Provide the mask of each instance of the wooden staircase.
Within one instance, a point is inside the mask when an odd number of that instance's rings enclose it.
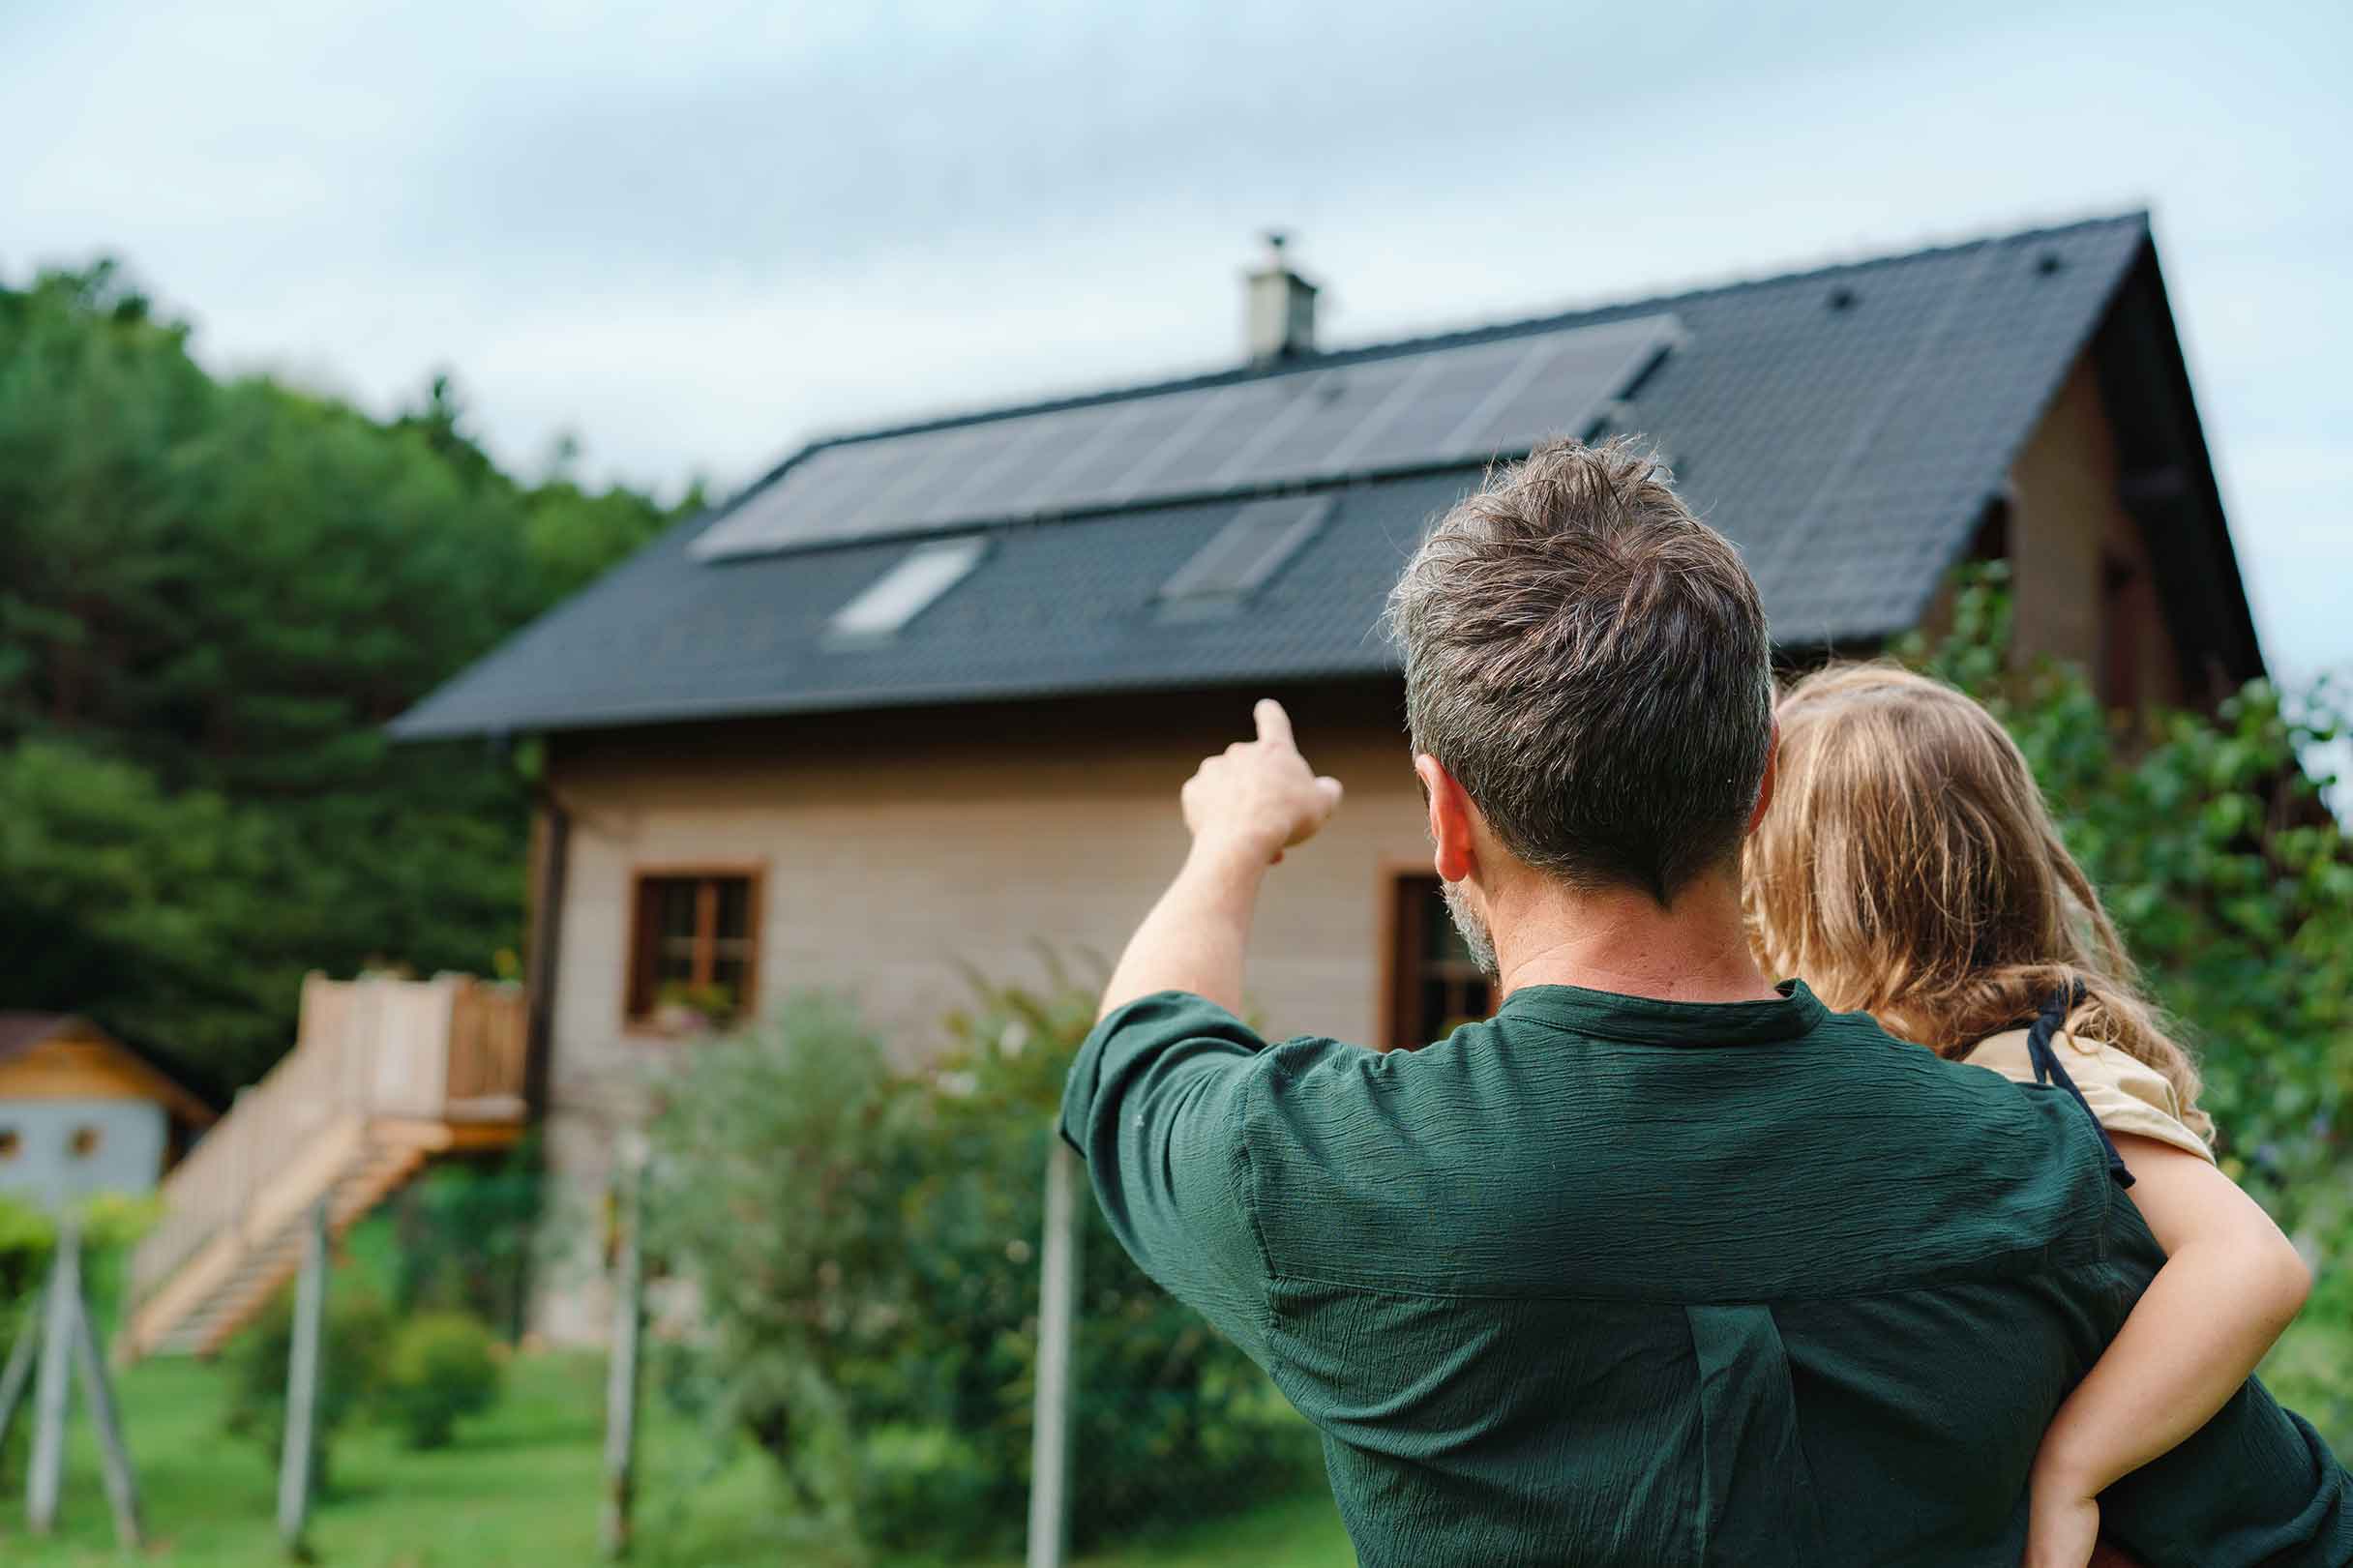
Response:
[[[210,1354],[261,1311],[298,1268],[309,1211],[325,1201],[330,1234],[338,1237],[442,1153],[505,1146],[521,1135],[524,1013],[521,990],[448,974],[424,983],[375,978],[337,983],[313,974],[305,980],[297,1048],[249,1090],[162,1184],[164,1218],[133,1256],[129,1321],[117,1349],[127,1358],[155,1354]]]

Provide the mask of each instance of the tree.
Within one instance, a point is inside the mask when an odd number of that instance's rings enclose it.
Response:
[[[0,930],[14,940],[0,1005],[87,1012],[217,1091],[255,1077],[289,1043],[298,976],[311,967],[344,974],[370,962],[481,970],[519,939],[528,781],[513,761],[465,745],[393,748],[381,726],[434,686],[667,524],[674,514],[625,488],[592,493],[566,480],[527,488],[503,474],[465,431],[462,402],[445,374],[418,409],[388,423],[257,377],[217,381],[190,357],[186,327],[160,319],[109,262],[0,290]]]

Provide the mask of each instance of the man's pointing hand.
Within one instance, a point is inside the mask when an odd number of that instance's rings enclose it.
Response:
[[[1314,776],[1297,748],[1288,715],[1279,703],[1268,698],[1255,704],[1257,740],[1234,743],[1221,754],[1206,758],[1183,787],[1181,798],[1185,821],[1200,848],[1230,848],[1262,864],[1280,860],[1283,849],[1307,840],[1325,824],[1340,802],[1343,787],[1335,778]]]

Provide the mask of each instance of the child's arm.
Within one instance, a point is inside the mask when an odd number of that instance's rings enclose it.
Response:
[[[2168,1257],[2105,1351],[2057,1412],[2038,1454],[2032,1476],[2027,1568],[2084,1568],[2100,1528],[2097,1496],[2115,1480],[2175,1447],[2221,1408],[2294,1317],[2310,1290],[2310,1270],[2262,1209],[2207,1161],[2154,1139],[2122,1133],[2113,1138],[2136,1178],[2129,1192]]]

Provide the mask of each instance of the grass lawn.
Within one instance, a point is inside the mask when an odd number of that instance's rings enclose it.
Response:
[[[494,1411],[462,1429],[455,1447],[431,1455],[403,1451],[389,1433],[364,1424],[344,1433],[334,1453],[336,1494],[314,1512],[313,1539],[319,1561],[334,1568],[530,1568],[593,1562],[599,1495],[603,1360],[594,1355],[545,1354],[511,1364],[507,1395]],[[154,1560],[188,1568],[245,1568],[281,1559],[274,1535],[274,1469],[255,1444],[221,1433],[222,1374],[189,1361],[158,1361],[133,1370],[119,1387]],[[793,1545],[758,1455],[715,1464],[707,1439],[670,1414],[649,1389],[640,1447],[640,1563],[724,1568],[832,1562]],[[1266,1568],[1343,1568],[1354,1561],[1330,1500],[1322,1494],[1280,1502],[1239,1519],[1088,1559],[1093,1568],[1197,1568],[1244,1563]],[[0,1476],[0,1562],[32,1568],[118,1562],[92,1436],[81,1420],[74,1425],[60,1536],[39,1544],[24,1535],[23,1472],[27,1437],[21,1423]]]
[[[313,1547],[329,1568],[529,1568],[592,1563],[600,1485],[602,1359],[593,1355],[549,1354],[515,1361],[505,1399],[442,1453],[411,1454],[380,1429],[359,1425],[343,1435],[335,1454],[337,1494],[314,1513]],[[254,1444],[221,1434],[222,1374],[193,1361],[161,1361],[136,1368],[120,1386],[152,1547],[146,1560],[191,1568],[244,1568],[276,1561],[273,1468]],[[648,1392],[637,1561],[657,1568],[839,1568],[838,1559],[795,1541],[757,1454],[715,1463],[708,1442]],[[1089,1568],[1346,1568],[1354,1559],[1330,1500],[1319,1492],[1167,1538],[1133,1544],[1086,1559]],[[26,1437],[21,1424],[0,1471],[0,1562],[36,1568],[120,1562],[88,1425],[75,1422],[60,1537],[37,1544],[23,1534],[22,1486]],[[2331,1312],[2301,1324],[2265,1370],[2284,1398],[2331,1425],[2344,1420],[2342,1366],[2353,1356],[2353,1331]],[[937,1563],[896,1562],[873,1568],[942,1568]]]

